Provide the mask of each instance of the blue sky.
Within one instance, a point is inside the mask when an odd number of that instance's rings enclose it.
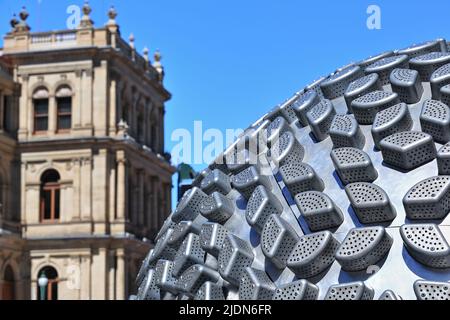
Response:
[[[450,37],[450,27],[448,23],[449,1],[427,1],[385,0],[359,1],[231,0],[225,1],[203,0],[165,0],[161,1],[127,0],[91,0],[92,18],[98,27],[107,22],[106,12],[112,3],[116,8],[123,38],[127,38],[131,32],[135,34],[137,48],[141,51],[147,45],[151,51],[160,47],[166,72],[165,86],[173,95],[173,99],[167,103],[166,126],[166,149],[170,151],[174,143],[170,141],[172,130],[179,128],[192,130],[194,121],[201,120],[205,129],[245,128],[269,109],[320,76],[328,74],[343,65],[383,51],[403,47],[412,43],[442,37]],[[30,13],[29,23],[34,32],[65,28],[68,15],[65,11],[70,4],[83,5],[82,1],[68,0],[0,0],[0,33],[9,32],[9,20],[13,12],[18,12],[24,4]],[[367,7],[373,3],[381,8],[381,30],[370,30],[366,27]],[[203,165],[196,165],[195,169],[201,169]]]

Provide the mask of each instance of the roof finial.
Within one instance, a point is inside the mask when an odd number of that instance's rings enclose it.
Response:
[[[13,19],[12,21],[11,19],[11,26],[14,22],[15,23],[14,30],[16,32],[28,32],[30,29],[26,21],[29,15],[29,14],[26,9],[25,6],[23,6],[21,12],[18,14],[21,20],[19,23],[15,17],[15,15]],[[14,21],[13,21],[14,19],[16,20]]]
[[[29,13],[27,11],[25,6],[23,6],[21,12],[20,11],[20,16],[21,20],[25,22],[29,15]]]
[[[113,26],[117,25],[115,18],[118,16],[117,12],[114,6],[111,6],[108,12],[109,21],[107,22],[107,26]]]
[[[159,49],[157,49],[154,54],[154,61],[152,65],[156,70],[158,73],[158,80],[161,84],[163,82],[165,73],[164,70],[164,68],[160,62],[162,57],[160,52]]]
[[[92,11],[92,10],[87,0],[85,0],[85,2],[82,9],[83,13],[83,15],[80,22],[80,28],[90,28],[92,27],[94,23],[90,18],[90,16],[89,16]]]
[[[135,61],[135,57],[136,53],[135,44],[134,45],[135,38],[133,33],[131,33],[129,37],[129,45],[131,49],[131,57],[132,61]]]
[[[144,47],[143,52],[143,57],[145,61],[145,70],[148,71],[149,67],[149,61],[150,63],[149,54],[149,49],[146,47]]]
[[[15,13],[14,12],[13,16],[10,21],[10,24],[12,28],[12,31],[15,31],[16,27],[19,22]]]
[[[135,38],[133,33],[132,32],[129,36],[129,44],[132,49],[134,49],[135,48],[134,44]]]
[[[155,49],[157,50],[155,51],[154,56],[155,62],[159,62],[160,61],[162,57],[159,49]]]
[[[143,52],[143,56],[146,61],[149,62],[149,54],[148,56],[149,52],[149,49],[146,47],[144,47]]]

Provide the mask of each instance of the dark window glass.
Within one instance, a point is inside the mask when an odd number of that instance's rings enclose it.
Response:
[[[71,97],[66,97],[62,98],[58,98],[57,101],[57,113],[58,111],[57,120],[57,129],[60,130],[69,130],[71,127],[71,117],[72,105],[72,101]]]
[[[59,214],[60,216],[60,193],[59,184],[57,189],[55,189],[55,193],[54,198],[55,196],[54,211],[54,219],[58,220],[60,218]]]
[[[43,219],[46,220],[51,220],[51,201],[52,195],[51,191],[47,190],[46,190],[42,192],[42,196],[43,214]]]
[[[39,100],[34,100],[34,130],[35,132],[42,131],[47,131],[48,129],[48,99],[37,99]]]

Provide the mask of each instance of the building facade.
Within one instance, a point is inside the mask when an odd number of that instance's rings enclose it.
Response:
[[[170,159],[164,152],[164,125],[165,103],[172,96],[163,86],[164,73],[159,52],[155,53],[153,65],[149,61],[147,49],[141,55],[136,52],[132,35],[127,43],[121,36],[114,8],[108,12],[109,20],[104,27],[96,28],[89,16],[91,9],[86,3],[78,29],[39,33],[32,33],[26,21],[28,14],[24,9],[20,14],[20,20],[11,20],[12,31],[5,36],[0,63],[0,299],[124,299],[135,290],[134,281],[140,263],[152,245],[152,239],[171,209],[171,177],[175,170],[170,164]],[[44,286],[38,286],[38,279],[43,276],[47,280]]]

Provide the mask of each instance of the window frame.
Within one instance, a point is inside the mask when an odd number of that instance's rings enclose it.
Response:
[[[61,188],[60,177],[59,172],[53,169],[45,171],[41,177],[39,199],[39,217],[40,223],[44,223],[50,224],[59,222],[61,218]],[[58,181],[46,181],[46,174],[56,174],[54,178]],[[48,209],[50,214],[46,215],[46,214]]]
[[[67,133],[71,131],[72,127],[72,97],[70,96],[63,96],[61,97],[57,97],[56,100],[56,133]],[[70,99],[70,111],[68,112],[60,112],[60,99]],[[70,127],[61,129],[59,128],[60,122],[60,117],[64,117],[66,116],[70,116]]]
[[[49,118],[49,99],[47,98],[37,98],[33,99],[33,134],[38,135],[47,133],[47,132],[49,128],[49,122],[48,124]],[[45,114],[37,114],[36,109],[36,102],[39,101],[47,101],[47,113]],[[37,119],[41,119],[39,118],[46,118],[47,120],[47,129],[45,130],[37,130]]]

